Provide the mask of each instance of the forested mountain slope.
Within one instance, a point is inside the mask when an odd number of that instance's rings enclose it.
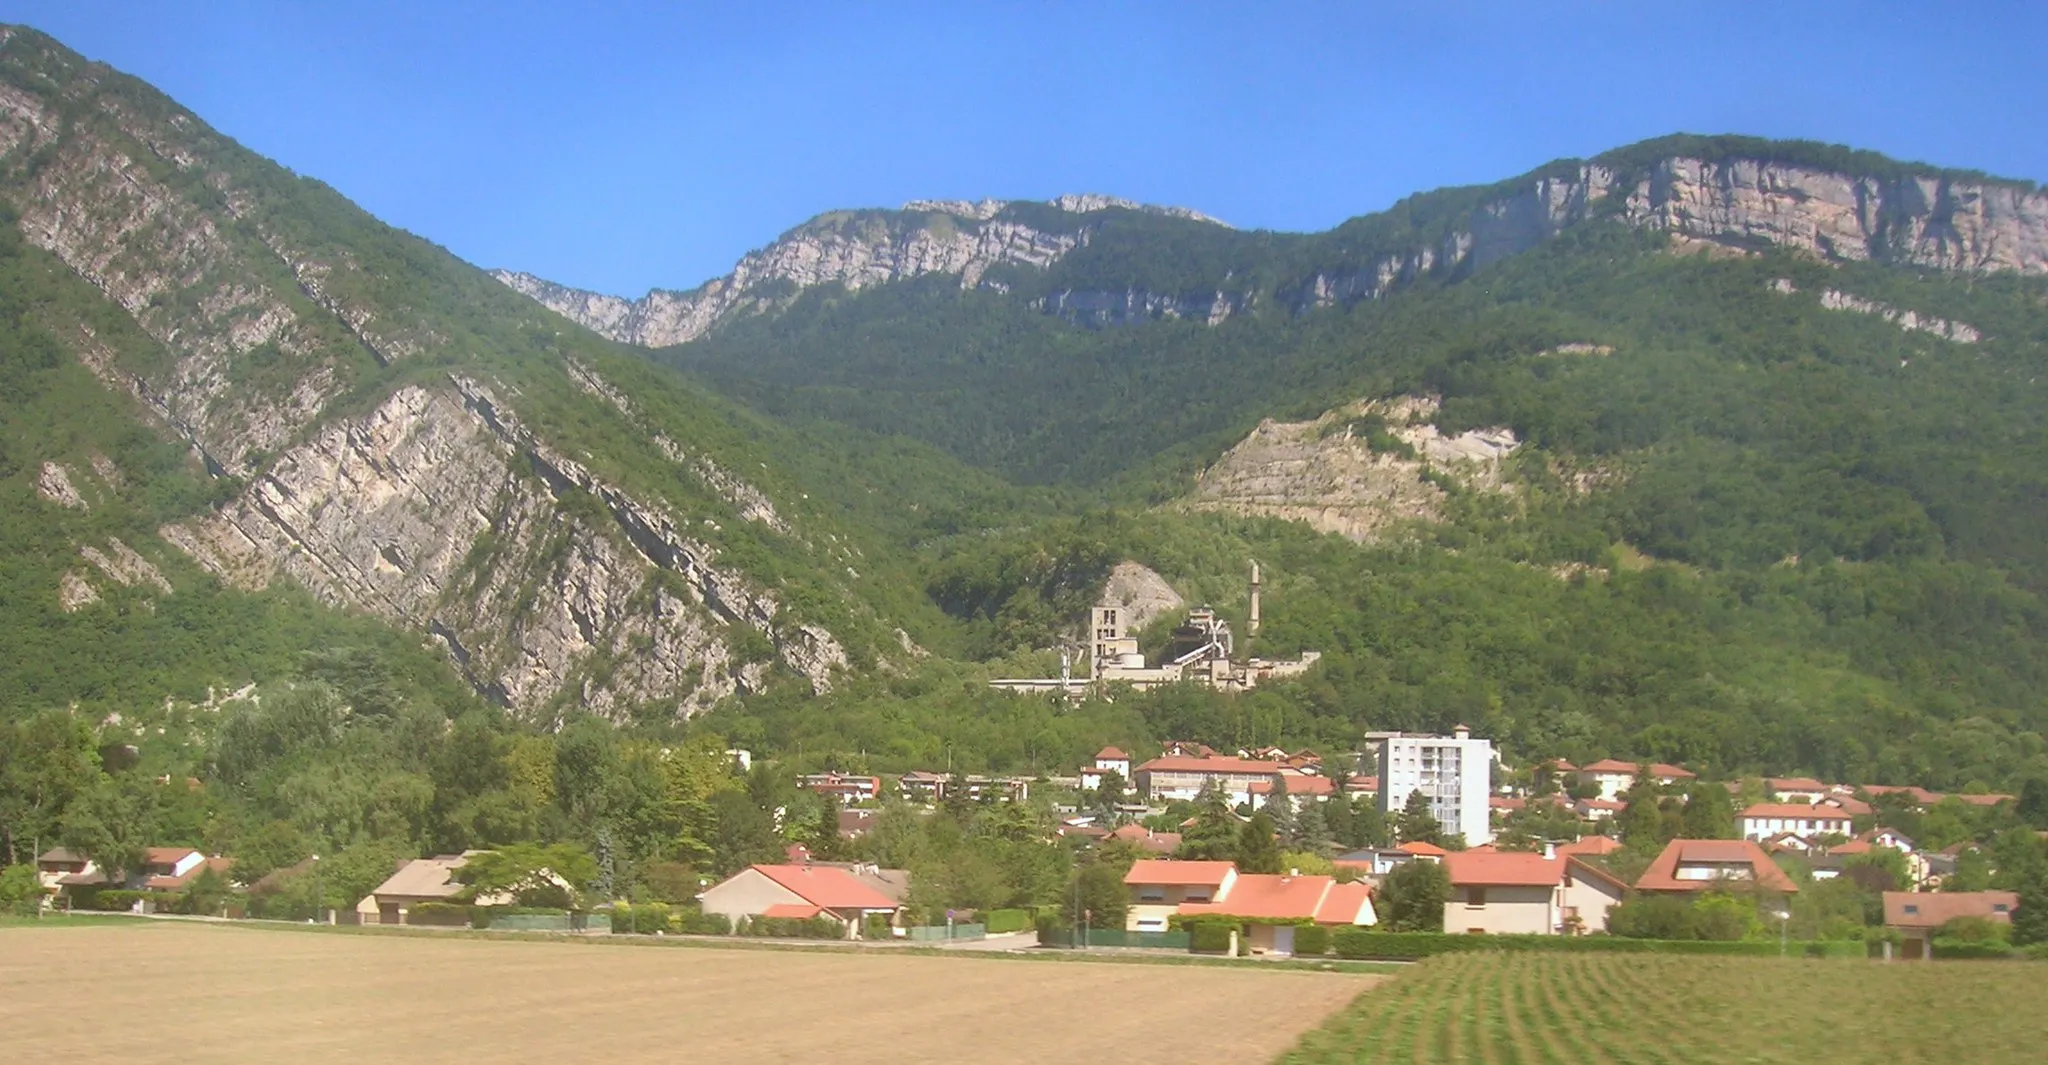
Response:
[[[861,543],[837,519],[844,509],[811,504],[795,483],[807,448],[795,437],[620,355],[428,243],[380,224],[316,181],[296,177],[235,145],[144,84],[82,59],[34,30],[0,28],[0,193],[31,270],[48,257],[76,276],[63,301],[23,311],[64,360],[90,370],[161,438],[185,444],[213,483],[159,514],[161,540],[232,588],[299,585],[330,605],[366,612],[441,642],[480,692],[542,720],[565,710],[670,716],[761,685],[772,664],[822,691],[844,666],[902,650],[896,626],[850,586]],[[33,479],[53,442],[17,439],[12,477]],[[135,338],[117,345],[95,319],[114,312]],[[88,419],[122,418],[101,405]]]

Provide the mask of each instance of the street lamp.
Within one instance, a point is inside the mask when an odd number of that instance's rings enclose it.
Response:
[[[1771,914],[1781,923],[1781,958],[1788,955],[1788,931],[1790,914],[1788,906],[1782,906]]]
[[[312,866],[314,889],[314,899],[312,923],[318,924],[324,899],[321,888],[319,872],[319,865],[320,857],[315,854],[310,857]]]

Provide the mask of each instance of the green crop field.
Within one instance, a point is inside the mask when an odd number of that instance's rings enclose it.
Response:
[[[2020,962],[1895,963],[1622,955],[1565,956],[1478,954],[1437,957],[1370,991],[1307,1037],[1280,1060],[1287,1065],[1332,1065],[1355,1062],[1618,1063],[1766,1063],[2039,1062],[2048,1038],[2048,968]]]

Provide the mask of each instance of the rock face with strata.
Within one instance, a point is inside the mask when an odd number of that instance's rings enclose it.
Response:
[[[1388,401],[1359,401],[1305,422],[1265,421],[1198,476],[1193,491],[1178,504],[1182,509],[1296,521],[1358,541],[1375,540],[1403,522],[1440,519],[1445,493],[1422,476],[1427,469],[1450,475],[1477,490],[1509,491],[1501,463],[1520,446],[1511,430],[1496,428],[1445,436],[1430,421],[1439,406],[1432,397],[1403,397]],[[1353,425],[1370,417],[1414,454],[1374,450]]]
[[[1184,609],[1185,601],[1161,575],[1140,563],[1128,560],[1114,566],[1096,602],[1123,607],[1128,631],[1139,631],[1159,617],[1172,615]]]
[[[334,606],[367,611],[441,641],[480,690],[540,719],[574,706],[613,716],[697,712],[728,693],[759,688],[777,663],[822,690],[848,662],[836,635],[790,614],[774,594],[690,530],[716,527],[710,514],[689,514],[653,491],[628,492],[527,424],[523,411],[540,398],[473,364],[480,340],[446,327],[450,294],[473,315],[528,309],[486,276],[427,244],[378,224],[329,190],[277,171],[167,100],[31,31],[0,27],[0,192],[25,237],[93,285],[161,347],[155,357],[114,350],[82,322],[57,323],[57,335],[106,386],[135,398],[159,429],[190,444],[212,473],[246,485],[228,504],[160,529],[160,539],[245,589],[291,580]],[[583,389],[603,402],[579,420],[614,418],[613,438],[645,442],[649,456],[666,455],[743,518],[797,538],[785,509],[673,424],[657,445],[626,399],[589,366],[571,363],[559,390]],[[169,593],[170,584],[147,556],[162,546],[113,540],[80,545],[80,563],[55,590],[65,610],[85,609],[114,584]],[[38,491],[56,506],[89,506],[77,469],[50,463],[38,473]],[[460,371],[379,372],[421,359]],[[525,372],[525,388],[555,387],[544,373]],[[110,485],[118,470],[93,468]]]
[[[1060,196],[1049,204],[1072,218],[1070,227],[1047,230],[1001,217],[1010,201],[912,201],[899,211],[843,211],[819,216],[740,260],[731,273],[688,292],[655,290],[635,301],[555,284],[528,274],[501,270],[494,274],[502,283],[610,339],[654,348],[689,342],[735,315],[773,310],[796,291],[830,283],[852,290],[932,274],[957,275],[963,288],[978,287],[990,269],[1004,264],[1043,269],[1089,241],[1095,226],[1088,216],[1109,210],[1129,210],[1219,225],[1218,221],[1186,208],[1156,207],[1108,196],[1088,194]],[[1093,324],[1117,323],[1142,317],[1218,317],[1217,301],[1229,302],[1223,294],[1203,304],[1134,290],[1127,293],[1064,293],[1045,309]]]

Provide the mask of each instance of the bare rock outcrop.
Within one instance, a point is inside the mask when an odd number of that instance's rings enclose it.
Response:
[[[36,484],[38,494],[46,500],[68,508],[84,510],[89,508],[88,503],[73,484],[68,469],[63,465],[52,462],[44,462],[38,474]]]
[[[1512,432],[1502,428],[1478,430],[1446,436],[1428,421],[1438,404],[1427,397],[1405,397],[1389,401],[1359,401],[1306,422],[1265,421],[1198,476],[1194,490],[1178,504],[1184,509],[1293,520],[1359,541],[1372,540],[1403,521],[1439,519],[1444,493],[1422,475],[1433,469],[1481,490],[1505,490],[1500,463],[1519,446]],[[1377,449],[1355,427],[1362,422],[1382,430],[1399,445]]]
[[[1142,628],[1159,617],[1173,614],[1185,608],[1185,601],[1161,575],[1140,563],[1127,560],[1117,564],[1112,570],[1098,599],[1099,603],[1119,605],[1125,609],[1127,629],[1134,631]]]

